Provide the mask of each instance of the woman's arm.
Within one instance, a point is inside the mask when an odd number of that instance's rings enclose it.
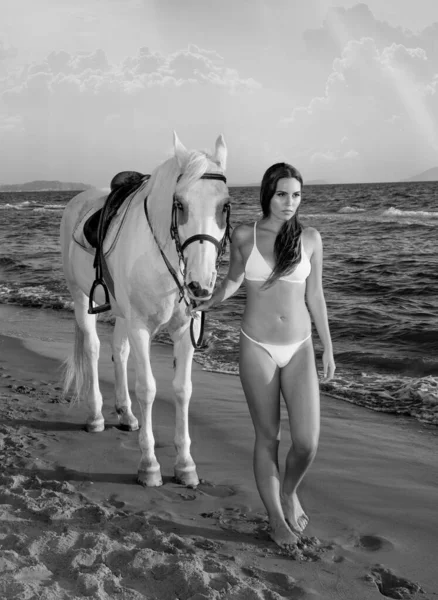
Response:
[[[211,298],[203,303],[202,299],[197,300],[197,305],[196,310],[207,310],[213,306],[218,304],[235,294],[240,287],[244,279],[244,264],[241,252],[241,246],[245,236],[243,229],[245,227],[240,225],[234,229],[231,240],[230,249],[230,261],[228,273],[219,286],[215,289]]]
[[[328,321],[327,310],[323,290],[322,282],[323,250],[321,236],[317,230],[309,227],[313,243],[313,252],[311,258],[311,272],[306,283],[306,302],[322,343],[325,356],[323,356],[324,370],[324,376],[331,379],[334,373],[335,368],[333,356],[333,350]]]

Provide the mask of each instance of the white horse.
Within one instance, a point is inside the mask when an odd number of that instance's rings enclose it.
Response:
[[[118,211],[104,244],[107,267],[114,281],[114,293],[110,297],[112,311],[116,318],[112,344],[115,375],[116,409],[121,427],[131,430],[139,429],[139,424],[132,412],[127,382],[127,361],[131,347],[135,358],[136,376],[135,393],[141,409],[139,439],[141,455],[138,471],[138,482],[146,486],[162,486],[160,466],[155,455],[152,421],[152,407],[156,392],[156,384],[150,365],[151,339],[163,328],[167,329],[173,342],[175,367],[173,382],[176,407],[175,446],[177,455],[174,470],[176,480],[187,486],[196,486],[199,482],[195,464],[191,456],[188,422],[188,409],[192,391],[191,370],[194,351],[190,333],[190,320],[193,312],[186,307],[199,297],[209,298],[214,290],[219,256],[223,253],[229,230],[229,216],[230,200],[224,175],[227,151],[222,135],[217,138],[214,156],[200,151],[188,151],[174,133],[174,156],[156,168]],[[76,322],[74,355],[68,359],[64,387],[66,391],[74,381],[75,396],[86,399],[88,406],[86,429],[90,432],[100,432],[105,429],[98,378],[99,339],[96,332],[96,315],[89,313],[89,295],[94,276],[92,251],[81,246],[74,237],[85,216],[103,205],[105,198],[100,190],[87,190],[74,197],[65,208],[61,224],[61,239],[64,273],[73,299]],[[96,288],[96,303],[104,302],[103,288]],[[199,318],[194,327],[199,333]]]

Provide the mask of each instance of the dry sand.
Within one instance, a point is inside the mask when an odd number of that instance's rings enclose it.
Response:
[[[174,420],[171,390],[172,367],[171,348],[154,345],[153,368],[159,386],[154,412],[157,453],[165,480],[161,488],[145,489],[135,483],[138,458],[137,434],[119,431],[114,408],[108,326],[100,326],[103,341],[100,371],[107,427],[102,434],[87,434],[82,427],[84,420],[83,408],[60,402],[60,361],[70,353],[73,329],[71,315],[0,305],[0,500],[0,598],[58,600],[82,598],[111,599],[220,600],[331,599],[361,600],[389,598],[438,598],[438,543],[437,428],[419,424],[412,419],[377,413],[326,396],[322,397],[322,431],[319,452],[299,492],[311,521],[295,552],[281,551],[268,537],[264,511],[255,486],[252,471],[253,432],[238,377],[204,372],[194,364],[191,415],[192,453],[204,482],[195,491],[172,482]],[[285,427],[281,452],[284,458],[288,439]],[[130,366],[130,388],[135,380]]]

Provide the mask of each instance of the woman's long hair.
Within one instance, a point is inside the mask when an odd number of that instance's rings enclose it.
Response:
[[[301,260],[301,233],[303,228],[298,217],[298,208],[293,217],[283,224],[276,237],[274,245],[274,251],[275,265],[271,274],[262,287],[270,287],[278,278],[292,273]],[[267,169],[264,175],[261,183],[260,200],[264,218],[269,217],[271,200],[276,191],[278,180],[285,178],[294,178],[299,181],[303,188],[303,180],[299,171],[292,166],[286,163],[276,163]]]

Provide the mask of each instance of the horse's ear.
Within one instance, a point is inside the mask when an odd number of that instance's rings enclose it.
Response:
[[[227,149],[223,135],[221,134],[216,141],[215,150],[216,148],[215,157],[215,161],[219,163],[220,167],[225,171],[226,167],[227,155]]]
[[[179,139],[175,131],[173,132],[174,150],[175,156],[177,159],[180,168],[183,170],[186,163],[188,159],[189,153],[188,151]]]

